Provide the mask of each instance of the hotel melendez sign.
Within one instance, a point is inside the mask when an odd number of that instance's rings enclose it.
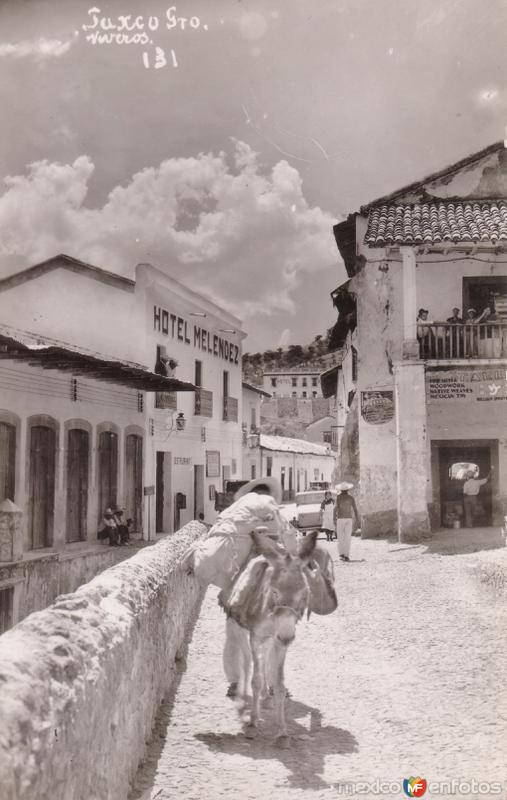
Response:
[[[383,390],[379,391],[361,391],[361,415],[365,422],[375,425],[385,423],[391,421],[394,417],[394,392],[391,390]]]
[[[507,402],[507,369],[503,368],[496,368],[456,370],[428,371],[426,378],[426,390],[427,402],[431,404],[455,402]]]
[[[183,318],[155,304],[153,310],[153,321],[154,331],[193,347],[199,350],[204,351],[233,364],[238,365],[240,352],[238,345],[213,333],[205,328],[189,322]]]

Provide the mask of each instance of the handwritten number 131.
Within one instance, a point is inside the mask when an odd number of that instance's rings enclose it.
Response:
[[[150,58],[148,52],[143,52],[143,61],[144,67],[148,69],[151,67],[158,69],[165,67],[168,63],[165,52],[163,49],[158,46],[155,49],[155,58],[153,64],[150,64]],[[175,52],[172,48],[170,52],[172,66],[176,68],[178,65]]]

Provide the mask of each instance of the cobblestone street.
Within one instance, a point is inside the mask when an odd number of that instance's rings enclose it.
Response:
[[[174,699],[164,704],[144,766],[140,771],[130,800],[239,798],[289,800],[345,796],[347,782],[400,781],[405,777],[421,776],[429,782],[457,781],[506,782],[507,698],[505,687],[507,672],[507,597],[495,585],[479,581],[479,572],[500,563],[507,570],[506,548],[452,554],[444,542],[413,546],[353,538],[351,564],[338,563],[336,543],[318,542],[334,554],[339,604],[337,613],[302,622],[287,658],[286,683],[293,697],[287,702],[290,742],[284,749],[274,743],[270,708],[266,708],[257,740],[246,739],[235,706],[226,697],[221,658],[225,619],[216,602],[216,590],[209,588],[189,649],[187,663]],[[439,797],[484,797],[484,793],[459,791],[452,795],[442,789]],[[379,794],[359,791],[348,796],[375,797]],[[403,793],[386,792],[387,797],[403,797]]]

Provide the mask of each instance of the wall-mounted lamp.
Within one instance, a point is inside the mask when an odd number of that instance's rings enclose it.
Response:
[[[207,316],[207,314],[203,312],[192,312],[191,311],[190,316],[205,317]]]
[[[236,333],[236,330],[234,329],[219,329],[220,332],[229,333]]]
[[[186,419],[183,412],[172,412],[171,420],[171,424],[164,429],[166,434],[165,439],[166,441],[174,431],[180,432],[185,430],[187,420]],[[177,416],[175,417],[175,413]]]

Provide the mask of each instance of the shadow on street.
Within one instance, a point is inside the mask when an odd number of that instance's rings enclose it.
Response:
[[[347,754],[357,752],[358,748],[357,740],[349,731],[330,725],[322,725],[322,716],[319,710],[294,700],[288,700],[286,708],[289,737],[288,742],[283,746],[276,741],[271,709],[265,709],[269,718],[262,722],[255,739],[246,738],[244,731],[236,734],[198,733],[195,738],[207,745],[212,751],[239,755],[258,760],[276,760],[282,763],[288,772],[287,781],[291,787],[314,790],[332,787],[321,778],[324,771],[326,755]],[[306,722],[302,723],[295,721],[304,718]]]

